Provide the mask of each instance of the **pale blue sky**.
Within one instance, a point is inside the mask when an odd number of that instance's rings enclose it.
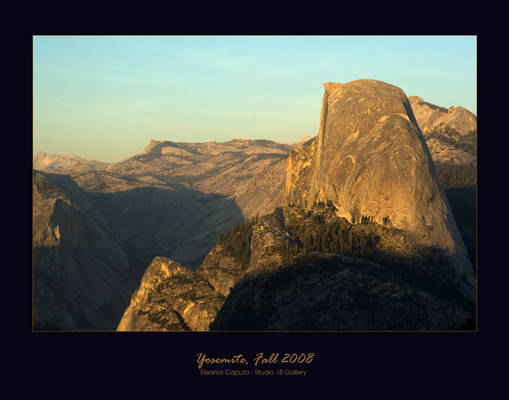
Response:
[[[241,137],[269,139],[285,143],[297,141],[304,136],[317,135],[323,91],[322,82],[345,82],[367,78],[380,80],[399,86],[408,95],[419,95],[429,102],[445,107],[462,105],[476,114],[476,36],[33,36],[33,102],[34,108],[33,135],[34,153],[40,151],[55,154],[75,154],[88,159],[113,162],[140,152],[150,139],[169,140],[181,142],[225,141]]]

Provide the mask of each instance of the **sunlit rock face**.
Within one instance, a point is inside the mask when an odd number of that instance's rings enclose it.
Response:
[[[321,114],[319,134],[311,143],[291,150],[288,162],[284,196],[284,204],[293,204],[308,208],[318,201],[332,201],[338,209],[338,214],[353,222],[359,221],[363,216],[372,218],[375,222],[401,229],[414,236],[416,241],[424,245],[441,248],[451,255],[451,260],[466,295],[472,299],[475,292],[475,282],[462,239],[459,233],[447,200],[439,186],[432,159],[424,138],[417,124],[408,99],[402,90],[390,84],[373,80],[360,80],[343,84],[326,82]]]
[[[452,106],[448,108],[440,107],[427,102],[423,98],[416,96],[410,96],[409,99],[413,112],[421,130],[425,137],[435,129],[440,129],[449,128],[453,129],[461,135],[467,135],[477,129],[477,119],[475,115],[464,107],[458,106]]]
[[[416,96],[410,96],[409,101],[418,124],[426,140],[435,163],[439,162],[453,164],[467,164],[475,162],[477,158],[477,119],[475,115],[464,107],[456,107],[452,106],[447,109],[427,102],[423,98]]]
[[[209,325],[224,302],[224,296],[217,292],[200,273],[185,268],[173,261],[163,257],[156,257],[150,264],[141,281],[140,285],[132,297],[130,305],[125,311],[117,328],[118,331],[201,331],[208,330]]]
[[[155,257],[145,272],[139,286],[132,296],[130,305],[125,311],[117,328],[118,331],[207,331],[212,322],[229,294],[231,289],[245,272],[245,268],[227,253],[221,244],[217,243],[210,251],[197,271],[192,271],[165,257]]]

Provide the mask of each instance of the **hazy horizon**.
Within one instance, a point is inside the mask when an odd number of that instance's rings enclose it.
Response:
[[[72,154],[91,160],[115,162],[140,152],[151,139],[179,142],[225,142],[236,138],[267,139],[282,143],[296,142],[304,136],[315,136],[318,130],[324,82],[347,82],[359,79],[375,79],[399,86],[408,96],[417,95],[429,102],[443,107],[462,106],[476,114],[476,36],[33,36],[33,153]]]

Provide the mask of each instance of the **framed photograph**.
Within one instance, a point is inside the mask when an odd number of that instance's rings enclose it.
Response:
[[[473,35],[160,35],[37,35],[32,36],[33,56],[32,221],[32,334],[106,335],[108,342],[150,341],[150,348],[164,347],[182,360],[184,372],[198,376],[291,376],[299,380],[316,374],[333,374],[338,352],[367,352],[391,333],[419,336],[451,332],[478,334],[477,193],[477,36]],[[365,336],[371,340],[361,348],[348,344]]]

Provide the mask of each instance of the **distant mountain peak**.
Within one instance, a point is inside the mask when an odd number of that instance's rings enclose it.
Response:
[[[447,108],[427,102],[422,98],[417,96],[410,96],[409,100],[415,117],[421,130],[425,137],[432,132],[436,130],[453,129],[460,135],[464,136],[469,134],[477,129],[477,118],[473,113],[464,107],[460,106],[451,106]]]
[[[107,167],[107,163],[93,160],[88,160],[74,154],[50,154],[42,152],[39,152],[33,155],[33,168],[40,170],[56,171],[67,170],[71,168],[84,170],[103,169]]]

